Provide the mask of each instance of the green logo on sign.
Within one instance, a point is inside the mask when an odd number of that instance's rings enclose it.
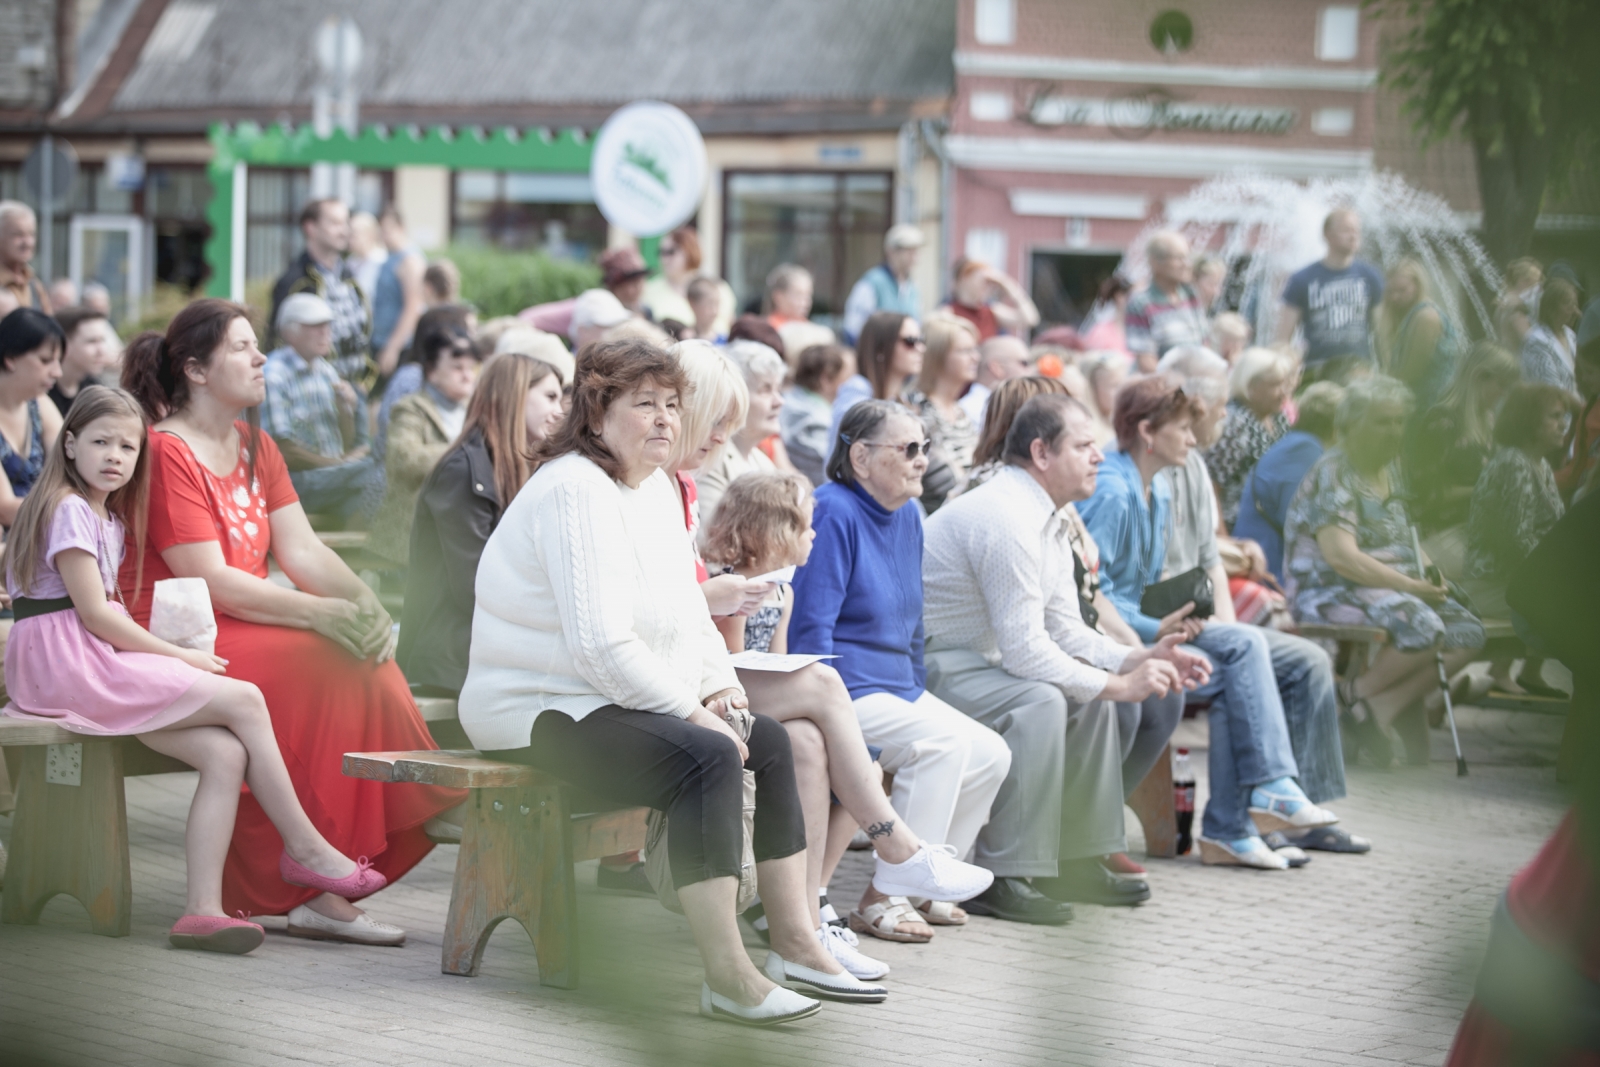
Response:
[[[671,192],[672,186],[669,176],[653,153],[647,149],[642,149],[629,142],[624,145],[624,159],[656,180],[665,189]]]

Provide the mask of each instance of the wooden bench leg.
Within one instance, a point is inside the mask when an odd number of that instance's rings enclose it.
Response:
[[[1171,748],[1169,744],[1143,780],[1128,797],[1127,804],[1132,808],[1144,831],[1148,856],[1160,858],[1174,858],[1177,854],[1177,831],[1171,756]]]
[[[570,814],[563,790],[554,784],[540,788],[475,789],[463,831],[442,952],[442,972],[469,977],[478,974],[484,949],[492,930],[505,918],[516,918],[533,938],[539,962],[541,984],[570,989],[578,985],[575,878],[573,872]]]
[[[92,932],[108,936],[127,937],[131,927],[131,879],[121,747],[116,741],[87,741],[77,744],[26,747],[20,750],[17,801],[5,887],[0,902],[0,923],[35,924],[47,902],[62,892],[79,900],[90,914]]]

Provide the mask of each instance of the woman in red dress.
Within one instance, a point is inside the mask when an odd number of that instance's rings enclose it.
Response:
[[[257,684],[263,693],[297,794],[309,817],[330,843],[350,856],[363,856],[392,883],[432,849],[423,824],[463,799],[462,792],[418,785],[387,785],[343,776],[344,752],[436,748],[393,658],[393,623],[373,592],[315,535],[292,487],[284,461],[271,438],[259,432],[254,410],[264,397],[264,361],[244,307],[217,299],[193,302],[175,317],[165,335],[143,334],[127,350],[123,380],[153,420],[148,531],[141,572],[131,547],[120,578],[123,590],[138,591],[130,607],[134,619],[148,626],[154,582],[171,577],[204,577],[217,618],[216,654],[228,663],[227,675]],[[253,797],[243,796],[224,873],[224,907],[260,915],[288,914],[291,935],[374,944],[402,944],[405,931],[373,920],[346,899],[283,882],[278,869],[281,840]],[[296,587],[291,589],[267,581],[269,552]]]

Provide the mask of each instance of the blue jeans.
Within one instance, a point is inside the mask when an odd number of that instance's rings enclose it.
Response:
[[[1304,638],[1270,629],[1260,630],[1267,640],[1294,757],[1299,769],[1298,782],[1309,799],[1319,805],[1347,795],[1331,657],[1319,646]]]
[[[315,468],[290,472],[290,478],[307,514],[332,514],[347,522],[353,519],[370,520],[382,501],[385,481],[383,467],[370,455],[360,460],[331,467]]]
[[[1265,630],[1243,624],[1209,623],[1193,644],[1212,661],[1212,675],[1207,684],[1194,692],[1193,698],[1211,700],[1209,758],[1210,797],[1202,819],[1202,834],[1214,840],[1231,841],[1257,835],[1248,811],[1248,794],[1252,787],[1284,777],[1299,776]]]

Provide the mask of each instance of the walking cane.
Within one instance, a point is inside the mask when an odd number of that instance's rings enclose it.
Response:
[[[1456,758],[1457,776],[1462,777],[1468,774],[1467,766],[1462,752],[1454,716],[1448,676],[1441,649],[1436,647],[1435,656],[1440,688],[1443,697],[1446,717],[1450,730]],[[1413,543],[1414,555],[1419,575],[1427,579],[1417,527],[1413,526],[1409,529]]]

